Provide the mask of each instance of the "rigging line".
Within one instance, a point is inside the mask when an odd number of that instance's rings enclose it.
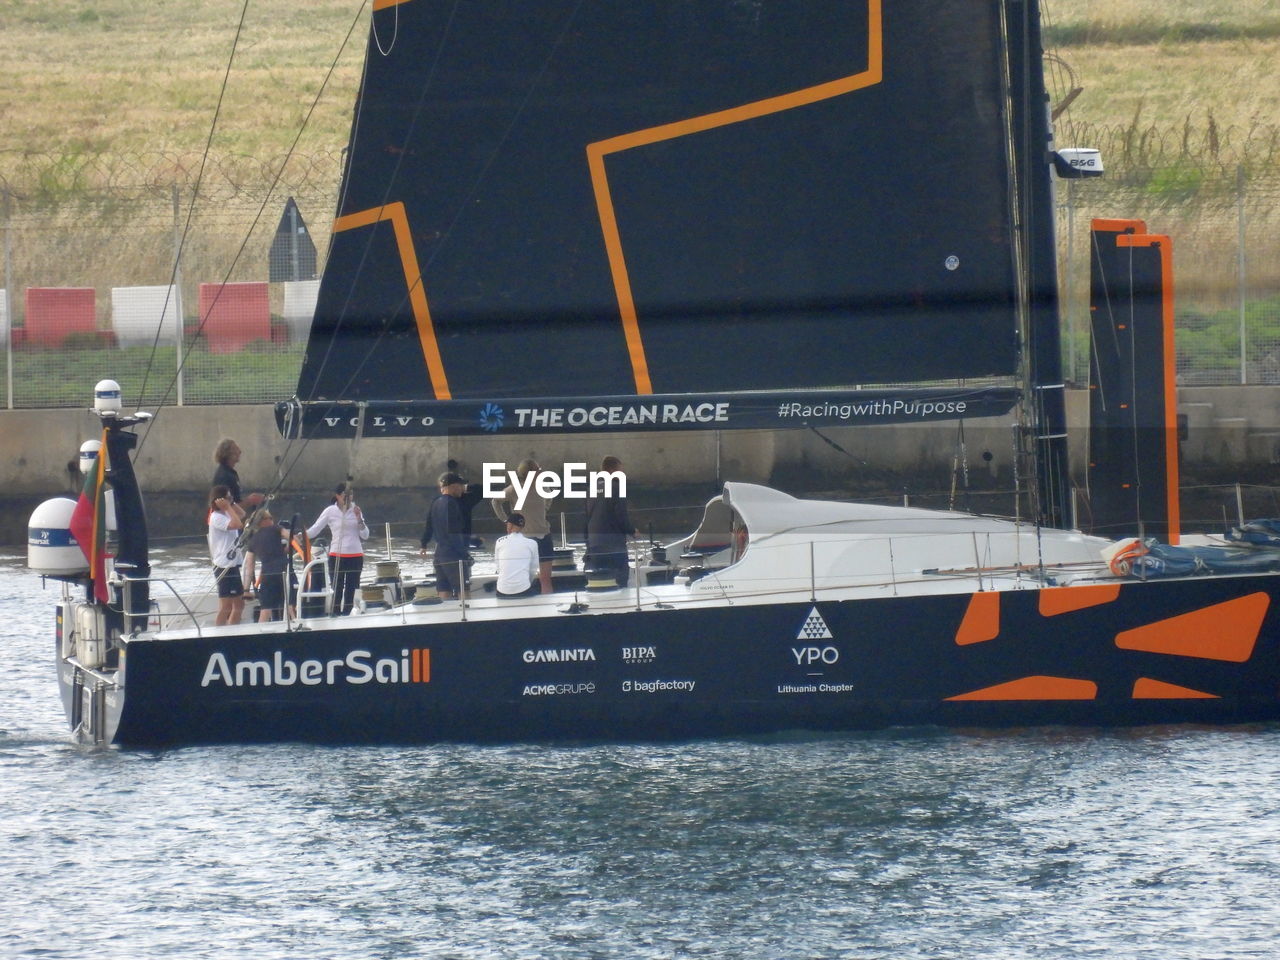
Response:
[[[399,3],[393,7],[394,13],[393,29],[390,44],[386,49],[383,49],[382,43],[377,31],[376,21],[372,17],[370,27],[373,40],[380,54],[384,57],[389,56],[393,49],[398,38],[399,16]]]
[[[1113,301],[1106,270],[1105,262],[1101,256],[1101,245],[1098,231],[1091,231],[1092,260],[1097,269],[1098,283],[1102,304],[1105,309],[1111,343],[1114,352],[1118,355],[1120,351]],[[1094,368],[1101,371],[1098,337],[1091,329],[1090,346]],[[1104,384],[1100,375],[1096,384],[1090,385],[1099,392],[1099,402],[1103,411],[1108,410],[1107,396],[1108,384]]]
[[[500,151],[510,137],[518,121],[525,111],[536,90],[546,75],[562,43],[585,0],[577,0],[563,23],[559,32],[550,46],[537,75],[528,86],[524,96],[482,168],[477,175],[463,200],[458,204],[454,215],[431,256],[423,265],[424,269],[430,265],[435,256],[442,248],[465,211],[471,206],[471,201],[498,157]]]
[[[177,275],[181,258],[192,223],[196,204],[211,150],[212,143],[217,129],[225,96],[229,86],[230,76],[247,16],[250,0],[244,0],[226,65],[215,109],[202,155],[183,230],[175,256],[168,289],[144,373],[142,386],[139,392],[138,403],[142,403],[163,328],[163,319]],[[183,317],[177,317],[178,333],[176,348],[181,351]],[[168,389],[163,396],[168,397]]]
[[[851,453],[822,433],[816,428],[809,424],[807,428],[829,446],[865,467],[869,465],[867,461]]]
[[[184,364],[207,322],[227,280],[242,255],[294,152],[335,72],[339,61],[364,10],[365,0],[348,29],[286,154],[280,163],[274,177],[240,246],[225,274],[223,282],[209,309],[201,320],[183,355]],[[146,430],[139,440],[135,457],[140,453],[156,420],[154,416],[148,422]],[[178,375],[175,370],[162,397],[161,404],[169,396],[176,384]],[[163,407],[158,405],[157,416]]]
[[[545,76],[558,50],[583,4],[584,0],[576,0],[550,47],[538,73],[526,89],[524,97],[467,192],[429,257],[420,264],[417,276],[407,288],[393,316],[398,315],[410,297],[423,283],[423,274],[443,247],[495,162],[540,83]],[[339,393],[344,394],[360,373],[388,331],[391,317],[383,320],[382,328],[372,340],[364,356],[355,367]],[[443,45],[443,36],[436,58],[414,109],[403,143],[408,140],[416,126],[426,99],[426,95],[438,65]],[[403,149],[397,158],[383,197],[384,206],[390,195],[391,187],[397,180],[400,167],[408,151]],[[372,244],[372,234],[366,241],[356,276],[361,272]],[[338,324],[334,329],[335,334],[340,327],[354,291],[353,283]],[[331,339],[320,368],[325,366],[336,344],[336,336]],[[458,5],[455,1],[445,33],[451,28]]]
[[[438,70],[462,0],[455,0],[451,8],[405,132],[400,141],[397,157],[384,187],[380,206],[385,207],[389,201],[393,187],[397,183],[400,169],[408,152],[406,147],[424,107],[427,96]],[[320,374],[328,365],[337,346],[337,336],[348,316],[354,296],[355,285],[354,280],[361,275],[371,254],[374,236],[371,229],[366,235],[359,259],[352,273],[353,279],[340,309],[326,348],[317,368],[310,395],[304,399],[309,402],[315,399],[315,391],[321,381]],[[355,163],[354,152],[364,103],[364,95],[369,77],[369,59],[366,55],[359,94],[357,98],[351,143],[344,167],[342,187],[338,213],[345,209],[346,192],[350,186],[351,174]],[[374,350],[386,335],[391,319],[402,310],[414,288],[410,286],[392,316],[384,319],[382,329],[370,341],[363,359],[357,365],[337,394],[345,395]],[[377,40],[373,14],[371,14],[370,29],[376,45]],[[421,267],[415,283],[421,284]],[[397,32],[399,8],[396,4]]]
[[[1128,251],[1128,288],[1129,292],[1127,337],[1130,370],[1129,375],[1130,380],[1128,397],[1129,407],[1130,434],[1129,439],[1133,463],[1135,504],[1137,509],[1137,519],[1140,536],[1144,536],[1142,493],[1142,460],[1140,452],[1137,394],[1138,389],[1136,347],[1136,298],[1134,284],[1134,248],[1130,247]]]
[[[279,180],[303,133],[309,124],[321,98],[337,67],[338,63],[349,44],[357,25],[363,16],[369,0],[363,0],[349,26],[302,124],[268,191],[267,197],[269,198]],[[286,439],[285,447],[280,459],[280,463],[277,468],[277,476],[270,492],[274,493],[283,488],[286,479],[308,445],[305,439],[291,462],[287,459],[298,439],[290,434]],[[255,226],[266,203],[265,199],[254,222]],[[290,463],[289,468],[283,468],[286,462]],[[358,114],[355,123],[358,125]]]
[[[1037,125],[1032,94],[1033,57],[1041,58],[1041,50],[1032,48],[1031,31],[1034,16],[1038,21],[1038,6],[1034,14],[1029,3],[1020,3],[1015,14],[1009,2],[1001,3],[1001,28],[1004,45],[1004,81],[1011,112],[1006,124],[1007,147],[1006,156],[1010,174],[1010,225],[1019,298],[1019,328],[1027,353],[1022,365],[1024,388],[1029,387],[1032,394],[1030,410],[1019,408],[1019,427],[1014,428],[1015,498],[1015,520],[1020,523],[1021,497],[1020,493],[1021,471],[1018,466],[1019,435],[1025,433],[1026,415],[1032,416],[1032,425],[1029,496],[1034,522],[1037,562],[1043,571],[1044,553],[1041,521],[1045,510],[1040,495],[1042,477],[1041,450],[1044,444],[1038,435],[1044,420],[1044,392],[1036,388],[1041,375],[1038,361],[1041,339],[1035,320],[1036,287],[1031,275],[1036,263],[1036,251],[1030,241],[1035,229],[1034,176],[1032,166],[1036,161],[1035,139],[1038,133],[1048,133]],[[1017,16],[1019,50],[1014,51],[1010,35],[1010,25]],[[1021,60],[1015,90],[1012,58],[1016,55]],[[1040,60],[1040,75],[1043,79],[1043,66]]]

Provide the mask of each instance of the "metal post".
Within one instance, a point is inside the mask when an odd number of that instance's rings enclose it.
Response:
[[[1246,318],[1246,260],[1245,237],[1246,227],[1244,198],[1245,194],[1244,165],[1238,165],[1237,172],[1238,249],[1237,255],[1240,349],[1240,381],[1242,385],[1247,383],[1247,341]]]
[[[1075,258],[1074,250],[1075,228],[1074,206],[1075,180],[1067,180],[1067,238],[1066,261],[1064,271],[1064,287],[1065,312],[1067,323],[1068,358],[1068,380],[1074,380],[1076,376],[1076,352],[1075,348],[1073,283]]]
[[[466,623],[467,617],[467,610],[468,588],[466,577],[466,565],[465,560],[458,560],[458,577],[459,597],[461,609],[461,620]]]
[[[888,540],[888,547],[890,567],[890,572],[892,591],[895,598],[898,594],[896,579],[896,561],[893,549],[893,539],[891,535]]]
[[[290,233],[291,267],[290,280],[296,281],[300,279],[299,247],[298,240],[298,211],[295,203],[291,203],[288,209],[290,217]]]
[[[12,224],[11,195],[6,187],[3,192],[3,201],[5,225],[4,248],[5,296],[5,345],[7,372],[7,409],[14,409],[12,330],[14,325],[14,306],[12,271]]]
[[[1238,523],[1242,527],[1245,522],[1245,515],[1244,510],[1242,488],[1240,483],[1236,481],[1235,489]]]
[[[290,605],[290,576],[292,572],[292,560],[281,573],[283,588],[283,594],[282,617],[285,627],[286,634],[293,631],[292,622],[289,609]]]
[[[983,591],[982,568],[982,563],[981,552],[978,545],[976,530],[971,533],[975,558],[975,569],[977,576],[979,593]]]
[[[184,406],[184,328],[185,324],[182,299],[182,285],[181,256],[182,240],[180,224],[180,205],[178,185],[174,183],[171,189],[174,237],[174,267],[173,274],[174,306],[176,318],[175,341],[176,363],[176,406]],[[138,402],[143,402],[141,397]]]

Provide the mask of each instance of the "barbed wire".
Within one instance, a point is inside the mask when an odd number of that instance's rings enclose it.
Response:
[[[1280,178],[1280,125],[1256,122],[1246,127],[1232,126],[1220,127],[1211,115],[1203,125],[1195,125],[1188,119],[1182,125],[1163,127],[1153,124],[1100,124],[1065,119],[1059,122],[1056,138],[1061,145],[1094,147],[1102,151],[1104,163],[1113,178],[1141,182],[1161,171],[1173,168],[1196,174],[1208,185],[1236,179],[1242,171],[1246,179]]]
[[[1058,144],[1095,147],[1102,152],[1109,179],[1116,183],[1164,190],[1179,200],[1201,193],[1209,198],[1232,193],[1241,179],[1261,187],[1273,197],[1280,188],[1280,125],[1268,123],[1220,126],[1211,115],[1203,122],[1164,126],[1134,121],[1128,124],[1104,124],[1075,120],[1068,113],[1058,122]],[[182,192],[193,187],[200,160],[198,153],[171,151],[137,152],[43,152],[0,150],[0,190],[20,206],[45,208],[67,204],[91,204],[108,195],[118,202],[126,198],[170,198],[175,187]],[[327,196],[335,194],[342,165],[343,149],[292,155],[285,163],[282,155],[225,154],[209,157],[201,192],[210,201],[260,196],[284,163],[277,191],[296,195]]]
[[[198,154],[171,152],[137,153],[43,153],[0,151],[0,189],[20,206],[46,209],[62,205],[93,204],[108,196],[117,202],[129,199],[169,202],[174,188],[185,194],[193,188],[201,160]],[[232,154],[210,157],[205,169],[200,195],[207,200],[223,201],[243,197],[260,199],[280,171],[276,193],[315,196],[336,195],[342,160],[342,150],[292,155],[286,162],[283,155],[255,156]]]

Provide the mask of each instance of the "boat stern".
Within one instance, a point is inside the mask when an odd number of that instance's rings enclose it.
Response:
[[[111,744],[118,727],[124,704],[124,655],[122,646],[112,642],[104,611],[98,604],[63,601],[57,607],[57,667],[59,687],[65,713],[75,741],[86,745],[101,746]]]

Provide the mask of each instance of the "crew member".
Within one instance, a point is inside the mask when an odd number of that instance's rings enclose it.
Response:
[[[434,537],[436,544],[433,560],[437,592],[442,599],[452,599],[463,595],[467,587],[472,560],[460,503],[466,487],[464,479],[450,470],[439,477],[438,484],[441,495],[432,503],[426,527],[422,536],[420,553],[425,556],[428,542]]]
[[[355,590],[359,584],[363,563],[363,541],[368,538],[370,531],[364,520],[361,509],[354,501],[354,495],[349,483],[339,483],[335,489],[333,501],[307,530],[307,535],[312,538],[327,526],[332,534],[329,552],[329,567],[334,589],[335,614],[348,615],[353,608]]]
[[[602,476],[597,479],[597,487],[587,501],[585,530],[586,548],[586,562],[598,571],[611,570],[619,587],[628,584],[630,567],[626,541],[637,534],[628,516],[626,499],[619,491],[620,484],[611,484],[608,478]],[[615,456],[605,456],[601,464],[601,472],[622,475],[622,462]]]
[[[496,541],[494,551],[497,572],[496,593],[500,599],[522,598],[540,594],[541,588],[537,580],[540,563],[537,543],[522,533],[527,521],[521,513],[515,512],[508,515],[505,522],[507,534]]]
[[[502,496],[491,500],[491,506],[499,519],[504,519],[518,508],[525,519],[523,535],[536,543],[539,551],[539,566],[538,577],[541,593],[552,593],[553,543],[548,515],[548,510],[551,500],[538,494],[534,488],[536,481],[529,481],[529,477],[536,477],[541,468],[534,459],[525,459],[517,467],[516,474],[520,483],[527,491],[523,505],[517,508],[518,493],[514,484],[507,485],[502,492]]]

